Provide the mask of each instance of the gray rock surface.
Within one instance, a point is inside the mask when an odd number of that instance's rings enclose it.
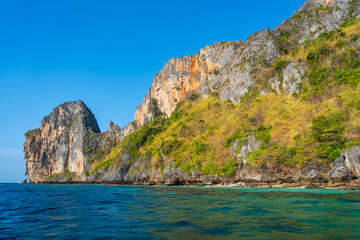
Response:
[[[307,0],[304,4],[291,18],[286,20],[273,30],[262,30],[249,36],[246,43],[239,41],[214,43],[201,49],[198,54],[170,59],[160,71],[154,77],[152,85],[141,103],[137,108],[134,117],[137,128],[155,117],[149,104],[154,100],[158,103],[159,110],[167,116],[171,115],[179,101],[183,100],[186,92],[199,91],[203,97],[216,92],[222,100],[230,100],[234,103],[239,103],[243,95],[256,86],[259,79],[268,84],[269,88],[260,89],[260,93],[264,94],[273,90],[290,94],[298,91],[298,84],[302,81],[303,75],[306,70],[306,65],[295,62],[288,63],[281,69],[283,73],[278,76],[267,76],[265,70],[271,67],[276,59],[286,50],[286,45],[298,47],[307,39],[313,39],[323,32],[335,30],[350,13],[355,17],[360,17],[359,2],[348,0]],[[285,44],[282,39],[285,33],[290,33],[290,37]]]
[[[121,163],[121,167],[117,167],[112,170],[107,171],[102,179],[102,181],[107,182],[120,182],[125,181],[126,177],[127,174],[131,166],[130,161],[131,161],[131,157],[128,155],[126,154],[122,156]]]
[[[234,140],[231,145],[230,147],[230,151],[237,156],[237,158],[241,160],[244,165],[247,161],[247,155],[254,150],[260,149],[259,148],[261,144],[261,141],[256,141],[254,133],[246,137],[247,141],[243,144],[241,144],[239,139]]]
[[[43,118],[40,128],[29,132],[25,134],[26,140],[24,144],[24,150],[26,162],[26,172],[30,182],[35,182],[44,181],[46,177],[52,174],[64,172],[66,170],[81,175],[86,167],[86,158],[83,153],[83,139],[89,132],[96,133],[100,132],[97,122],[93,114],[81,100],[76,102],[68,102],[56,107],[50,115]]]
[[[334,166],[329,173],[329,177],[333,180],[345,180],[350,179],[353,177],[359,178],[360,176],[360,147],[354,147],[350,149],[341,154],[341,156],[335,160],[334,165]]]
[[[255,135],[249,135],[245,144],[240,139],[233,142],[230,149],[242,162],[236,171],[236,177],[232,179],[222,176],[212,176],[202,175],[200,171],[193,171],[189,174],[171,164],[166,163],[167,158],[160,149],[160,156],[164,162],[163,171],[152,168],[151,160],[145,157],[135,160],[125,153],[120,154],[121,159],[115,159],[114,164],[105,167],[89,175],[93,163],[103,159],[120,140],[157,116],[163,115],[169,117],[179,102],[195,91],[201,96],[218,95],[221,100],[229,100],[234,103],[239,103],[245,94],[255,88],[262,94],[274,91],[289,95],[297,91],[307,69],[307,65],[297,60],[287,60],[278,65],[278,57],[284,54],[290,54],[295,49],[302,46],[305,40],[315,38],[321,33],[333,30],[341,24],[345,18],[359,17],[360,1],[344,0],[308,0],[291,18],[286,20],[273,30],[262,30],[249,36],[245,43],[240,41],[214,43],[201,49],[199,53],[188,56],[170,59],[154,77],[152,84],[135,113],[134,120],[122,129],[110,122],[108,131],[101,133],[94,116],[82,101],[64,103],[43,119],[40,128],[27,132],[24,147],[26,162],[26,172],[31,182],[42,182],[50,175],[63,173],[67,171],[76,174],[74,181],[144,184],[158,183],[168,185],[193,184],[215,184],[231,181],[238,181],[262,183],[267,182],[281,182],[306,181],[311,183],[331,180],[342,181],[360,177],[360,148],[353,148],[345,152],[335,161],[334,166],[325,178],[325,172],[329,170],[318,166],[307,166],[300,170],[293,168],[283,168],[266,163],[259,169],[250,168],[246,161],[248,153],[259,148],[261,143],[255,140]],[[69,178],[62,174],[56,181],[65,183]],[[273,74],[267,74],[269,69]]]
[[[321,180],[323,179],[323,175],[319,172],[316,170],[313,169],[311,170],[307,173],[306,178],[311,181],[317,180],[315,181]]]
[[[353,176],[359,178],[360,178],[360,147],[354,147],[350,149],[345,151],[343,155],[345,157],[344,164],[349,171],[351,171]]]

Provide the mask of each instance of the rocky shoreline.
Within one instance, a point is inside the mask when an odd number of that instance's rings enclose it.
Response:
[[[196,187],[226,187],[233,188],[231,187],[250,188],[268,188],[283,189],[287,188],[292,189],[323,189],[346,190],[360,190],[360,179],[343,182],[331,182],[333,181],[313,182],[306,181],[298,182],[278,182],[274,183],[264,182],[252,182],[230,181],[207,182],[195,181],[179,181],[175,183],[165,182],[166,181],[159,182],[155,182],[151,181],[147,182],[128,182],[124,181],[114,182],[83,182],[79,181],[67,182],[50,182],[28,183],[29,184],[44,184],[77,185],[118,185],[141,186],[173,186]]]
[[[59,176],[55,178],[37,182],[37,183],[56,184],[105,184],[128,185],[141,185],[174,186],[216,186],[266,188],[325,188],[347,190],[360,190],[360,180],[359,176],[360,162],[360,147],[354,147],[341,154],[339,158],[334,161],[332,168],[328,168],[327,165],[314,167],[310,166],[305,166],[302,168],[293,168],[281,166],[269,166],[262,169],[252,167],[248,164],[244,163],[238,166],[235,175],[232,177],[213,175],[205,175],[195,171],[187,173],[179,168],[175,168],[171,166],[166,166],[163,172],[152,170],[146,170],[135,172],[131,165],[137,165],[137,162],[131,164],[131,157],[128,155],[122,155],[122,163],[119,167],[110,169],[104,168],[88,176],[76,176],[70,179],[68,175]]]

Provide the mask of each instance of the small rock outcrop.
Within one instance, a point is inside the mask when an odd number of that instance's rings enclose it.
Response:
[[[87,165],[86,157],[83,152],[84,147],[83,144],[85,136],[91,133],[95,134],[100,132],[97,122],[93,114],[81,100],[74,102],[68,102],[56,107],[50,115],[43,118],[39,129],[28,131],[25,135],[24,151],[26,162],[26,175],[28,175],[29,182],[41,182],[45,181],[46,177],[54,174],[58,174],[67,171],[76,173],[78,175],[82,174]]]
[[[120,141],[121,135],[121,128],[117,125],[113,125],[115,124],[111,121],[109,124],[108,131],[106,133],[107,137],[111,139],[113,139],[117,141]]]
[[[251,135],[246,136],[245,142],[241,142],[240,139],[237,139],[233,141],[230,147],[230,151],[237,156],[238,159],[242,159],[241,160],[244,165],[247,161],[247,155],[254,150],[260,149],[259,148],[261,144],[261,141],[256,141],[255,135],[253,134],[249,134]]]
[[[354,147],[350,149],[341,154],[341,156],[335,160],[334,165],[334,166],[329,173],[329,177],[333,180],[337,181],[342,180],[349,180],[354,177],[359,178],[360,178],[360,147]]]

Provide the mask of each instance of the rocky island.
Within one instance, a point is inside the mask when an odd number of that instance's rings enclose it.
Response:
[[[24,151],[26,162],[26,174],[30,183],[97,183],[163,185],[209,185],[222,184],[238,186],[273,187],[326,187],[352,189],[360,189],[360,0],[307,0],[295,14],[273,30],[267,29],[252,34],[246,41],[221,42],[205,47],[194,55],[170,59],[154,78],[150,89],[135,112],[134,121],[122,128],[110,122],[108,131],[100,132],[94,113],[81,101],[63,103],[41,121],[41,128],[28,131],[25,135]]]

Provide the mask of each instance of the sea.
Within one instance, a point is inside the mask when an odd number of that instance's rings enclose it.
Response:
[[[148,186],[93,185],[17,184],[0,184],[0,239],[223,239],[360,239],[360,191],[289,189],[258,189],[227,187],[170,187]]]

